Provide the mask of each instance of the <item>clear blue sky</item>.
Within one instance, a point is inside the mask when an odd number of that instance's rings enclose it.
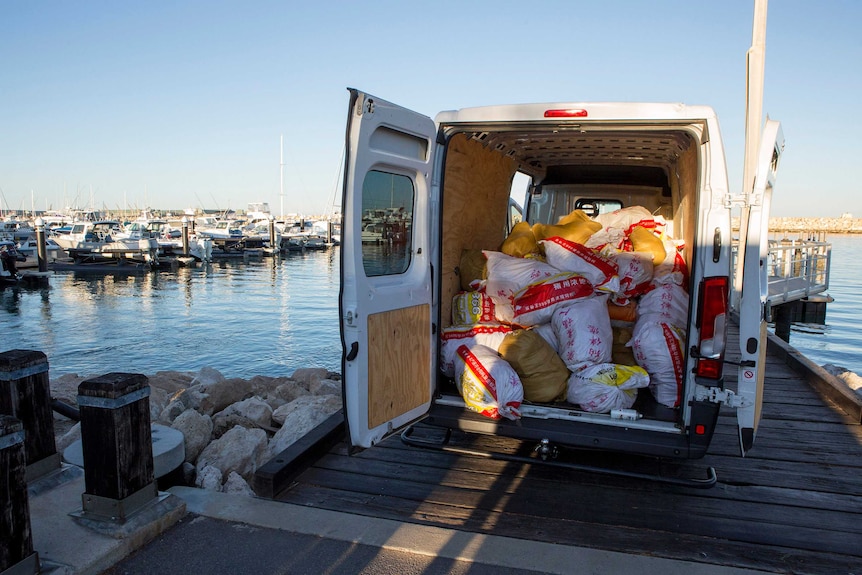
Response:
[[[751,42],[754,0],[554,1],[471,0],[401,1],[150,1],[146,2],[5,0],[0,6],[0,207],[12,209],[58,209],[71,204],[113,209],[124,207],[244,209],[250,201],[267,201],[275,212],[325,213],[336,196],[350,86],[433,117],[440,110],[491,104],[561,101],[671,101],[714,106],[721,122],[732,190],[740,191],[744,127],[745,53]],[[764,113],[782,121],[787,143],[773,205],[773,216],[837,216],[846,211],[862,218],[862,185],[859,178],[862,86],[862,3],[857,0],[772,0],[768,8]],[[284,197],[279,194],[279,137],[284,134]]]

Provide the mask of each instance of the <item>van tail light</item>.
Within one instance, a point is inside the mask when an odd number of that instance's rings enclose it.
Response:
[[[699,328],[700,338],[698,346],[697,363],[695,369],[696,375],[717,380],[722,376],[723,360],[726,344],[726,324],[728,301],[728,291],[729,279],[725,276],[705,278],[700,287],[700,291],[697,327]]]

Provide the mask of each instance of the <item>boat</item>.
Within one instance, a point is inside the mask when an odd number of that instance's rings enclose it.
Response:
[[[38,243],[36,238],[32,237],[18,242],[15,247],[19,253],[26,257],[26,261],[18,265],[18,268],[31,268],[38,267]],[[49,237],[45,241],[46,253],[46,261],[49,263],[68,257],[66,252],[53,238]]]
[[[12,240],[4,239],[0,241],[0,284],[5,285],[17,283],[22,277],[18,270],[18,264],[26,261],[26,257],[18,252],[16,245]]]
[[[120,262],[130,261],[154,265],[158,264],[159,245],[156,239],[142,237],[137,239],[123,238],[120,222],[113,220],[98,220],[96,221],[79,221],[74,223],[69,233],[55,236],[54,241],[68,253],[69,257],[77,263],[102,262],[106,260],[116,260]]]

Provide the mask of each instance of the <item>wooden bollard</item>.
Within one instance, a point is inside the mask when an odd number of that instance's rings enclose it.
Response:
[[[0,415],[0,483],[3,487],[0,491],[0,573],[32,574],[39,573],[39,563],[37,554],[33,552],[32,535],[30,524],[28,493],[25,477],[24,434],[22,422],[8,415]]]
[[[78,387],[78,403],[80,414],[82,450],[86,491],[82,496],[84,516],[122,522],[157,497],[158,493],[155,481],[150,419],[148,378],[142,374],[111,373],[83,381]]]
[[[27,481],[30,482],[60,467],[61,457],[56,448],[47,358],[43,352],[31,350],[10,350],[0,354],[0,414],[10,415],[21,421],[25,433],[24,450],[27,467]]]

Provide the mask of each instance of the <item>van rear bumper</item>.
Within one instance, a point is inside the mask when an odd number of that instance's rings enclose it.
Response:
[[[579,422],[523,417],[516,421],[505,419],[491,419],[459,406],[434,404],[424,422],[430,425],[472,433],[503,436],[519,440],[540,442],[545,439],[554,444],[577,449],[592,449],[621,452],[672,459],[699,459],[705,455],[714,432],[719,410],[719,405],[705,402],[694,402],[691,429],[698,427],[698,434],[684,429],[674,433],[597,424],[589,422]]]

